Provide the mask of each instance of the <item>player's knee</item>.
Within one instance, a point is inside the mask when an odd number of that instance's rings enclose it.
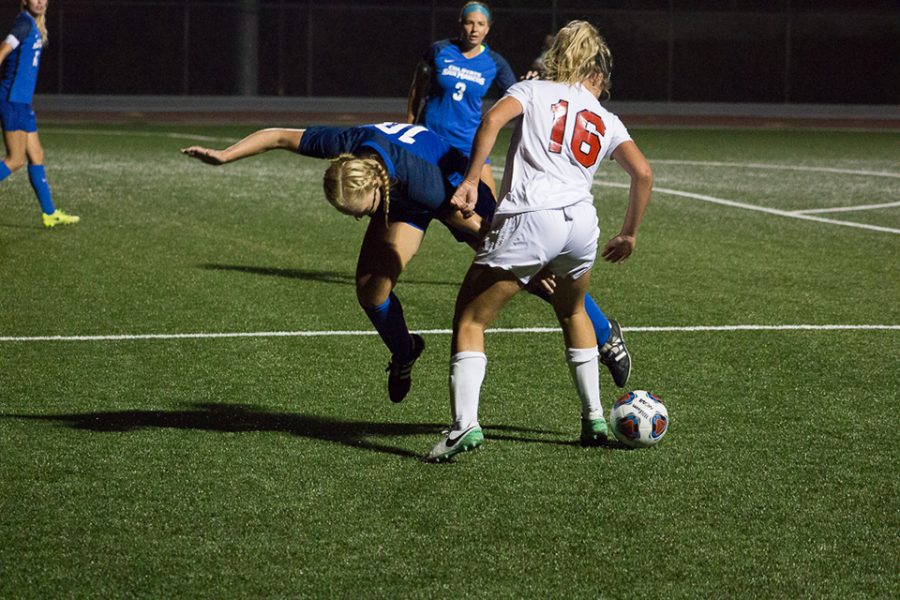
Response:
[[[14,157],[7,157],[4,161],[6,165],[12,173],[13,172],[17,171],[25,166],[25,162],[24,158]]]
[[[389,298],[391,287],[386,288],[376,285],[366,285],[357,283],[356,291],[357,299],[360,306],[364,309],[374,308],[382,305]]]

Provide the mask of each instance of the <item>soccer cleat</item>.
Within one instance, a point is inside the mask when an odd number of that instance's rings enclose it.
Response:
[[[460,432],[456,431],[445,431],[441,440],[431,451],[425,458],[426,461],[439,463],[448,461],[457,454],[478,448],[482,445],[484,438],[481,428],[477,423]]]
[[[392,402],[397,403],[401,402],[407,395],[411,387],[411,371],[416,361],[422,353],[425,347],[424,339],[419,334],[411,334],[412,346],[412,357],[409,361],[402,363],[398,361],[393,356],[386,369],[389,373],[388,386],[389,397]]]
[[[632,363],[630,354],[625,344],[620,327],[617,321],[610,319],[610,336],[605,344],[599,348],[599,357],[601,362],[608,368],[615,384],[620,388],[626,385],[630,375]]]
[[[580,442],[582,446],[599,446],[604,445],[608,442],[609,433],[606,421],[603,417],[595,419],[582,419],[581,424],[581,431]]]
[[[42,213],[42,217],[43,225],[48,228],[51,228],[59,224],[72,224],[80,222],[80,216],[70,215],[58,209],[51,214]]]

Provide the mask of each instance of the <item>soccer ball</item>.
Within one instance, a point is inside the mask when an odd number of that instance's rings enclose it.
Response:
[[[667,409],[661,400],[653,394],[644,390],[635,390],[620,397],[614,404],[610,412],[609,422],[616,438],[625,445],[632,448],[642,448],[651,446],[659,442],[667,432],[669,422]]]

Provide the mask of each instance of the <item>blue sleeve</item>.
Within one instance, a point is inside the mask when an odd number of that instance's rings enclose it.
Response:
[[[31,21],[26,17],[24,13],[20,13],[14,22],[10,35],[16,38],[20,44],[23,43],[31,31],[32,25]]]
[[[497,75],[495,81],[500,91],[501,95],[505,93],[508,88],[517,83],[516,77],[508,63],[500,54],[492,51],[491,55],[497,66]]]
[[[441,46],[441,42],[435,42],[430,46],[422,56],[421,60],[425,63],[434,69],[435,63],[435,59],[438,52]]]
[[[353,152],[357,141],[356,128],[320,127],[311,127],[304,131],[298,150],[299,154],[316,158],[335,158],[344,152]]]

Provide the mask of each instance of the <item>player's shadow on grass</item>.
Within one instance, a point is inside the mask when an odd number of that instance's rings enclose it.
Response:
[[[418,423],[384,423],[361,421],[346,421],[311,415],[271,412],[254,406],[235,404],[197,403],[187,410],[128,410],[104,412],[39,415],[1,415],[8,418],[63,422],[71,428],[99,432],[127,432],[148,428],[164,428],[232,433],[249,432],[281,432],[301,437],[333,442],[352,447],[410,458],[420,458],[422,454],[380,442],[377,438],[417,435],[437,435],[446,427],[440,424]],[[496,428],[522,434],[553,433],[534,429],[524,429],[501,426]]]
[[[344,273],[332,271],[324,271],[301,269],[289,269],[273,267],[264,267],[240,265],[231,265],[211,263],[198,265],[205,270],[211,270],[232,271],[250,274],[294,279],[351,285],[355,285],[355,275],[351,273]],[[458,288],[462,281],[447,281],[427,280],[412,278],[403,278],[404,283],[410,283]]]

